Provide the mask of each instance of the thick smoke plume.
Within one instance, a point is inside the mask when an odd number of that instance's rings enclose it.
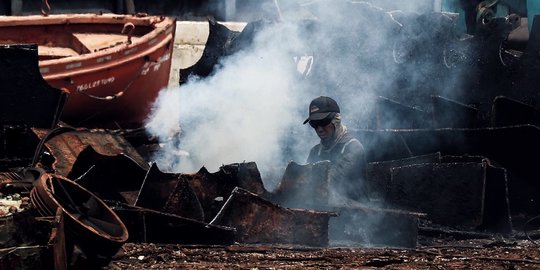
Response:
[[[455,82],[449,80],[441,81],[440,75],[441,59],[433,47],[425,46],[421,50],[430,50],[434,58],[425,57],[418,61],[410,61],[416,47],[411,41],[428,42],[433,36],[443,32],[450,36],[435,36],[439,39],[453,37],[448,29],[452,25],[449,19],[438,25],[428,19],[418,20],[418,14],[408,11],[433,11],[433,1],[381,1],[390,9],[391,3],[399,2],[404,12],[391,12],[364,2],[336,1],[299,1],[294,4],[284,1],[276,1],[275,11],[277,22],[270,24],[257,34],[252,46],[231,56],[223,58],[219,68],[206,78],[192,78],[182,87],[162,90],[146,126],[150,133],[159,137],[164,147],[156,159],[162,169],[176,172],[191,173],[205,165],[209,170],[216,170],[223,164],[255,160],[268,189],[274,188],[289,160],[305,163],[310,147],[318,143],[318,138],[308,125],[301,125],[307,115],[307,106],[312,99],[320,95],[328,95],[337,100],[341,107],[345,125],[351,128],[370,128],[374,100],[379,96],[394,98],[404,97],[411,106],[422,106],[412,93],[420,88],[425,89],[436,87],[441,91],[454,88]],[[309,59],[306,69],[302,66],[298,72],[298,59]],[[296,18],[298,14],[309,14],[308,19]]]
[[[285,24],[279,24],[270,27],[256,37],[253,47],[249,50],[224,59],[220,67],[210,78],[200,79],[194,78],[186,85],[179,88],[168,89],[161,92],[147,126],[148,130],[159,137],[164,144],[164,150],[158,158],[158,164],[166,169],[178,172],[190,172],[198,170],[201,166],[205,166],[210,170],[215,170],[223,164],[247,161],[256,161],[262,171],[282,162],[286,148],[283,140],[294,132],[291,127],[301,125],[302,118],[298,109],[305,106],[305,99],[302,92],[297,90],[294,66],[294,60],[291,56],[291,45],[299,43],[293,26]]]

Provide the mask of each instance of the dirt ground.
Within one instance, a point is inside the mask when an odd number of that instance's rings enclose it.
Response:
[[[466,269],[479,270],[490,269],[513,270],[540,269],[540,247],[534,242],[527,240],[494,239],[474,239],[454,241],[445,239],[430,241],[429,245],[421,244],[415,249],[406,249],[367,247],[340,247],[318,248],[291,246],[267,245],[194,246],[166,245],[150,244],[125,244],[120,252],[105,269],[109,270],[124,269],[408,269]]]

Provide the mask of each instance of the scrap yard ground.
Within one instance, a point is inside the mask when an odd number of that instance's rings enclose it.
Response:
[[[485,269],[510,270],[540,269],[540,248],[532,242],[526,240],[508,241],[500,241],[495,239],[454,241],[439,239],[434,245],[426,246],[420,246],[415,249],[371,248],[351,248],[347,247],[321,248],[257,245],[203,246],[191,246],[144,244],[125,244],[121,251],[105,269],[111,270],[124,269],[410,269],[468,269],[481,270]]]

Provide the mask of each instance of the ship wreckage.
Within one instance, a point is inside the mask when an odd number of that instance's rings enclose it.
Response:
[[[513,40],[508,36],[519,27],[519,17],[484,17],[476,35],[461,39],[452,34],[452,19],[448,14],[438,13],[416,15],[393,13],[389,22],[404,30],[402,43],[388,43],[387,56],[399,68],[410,68],[402,64],[414,60],[417,67],[434,60],[439,65],[430,68],[421,80],[441,81],[461,66],[469,67],[468,78],[459,95],[449,96],[418,84],[413,88],[405,78],[396,81],[395,90],[374,98],[375,109],[370,128],[352,130],[365,145],[369,163],[367,183],[375,203],[368,205],[353,203],[336,206],[329,204],[328,162],[302,165],[292,162],[287,166],[277,190],[267,191],[254,161],[224,165],[216,172],[210,172],[203,167],[196,173],[165,173],[151,160],[150,149],[159,144],[139,129],[123,130],[88,129],[83,126],[73,127],[60,116],[67,97],[66,91],[51,87],[43,78],[38,67],[38,47],[34,45],[2,45],[0,49],[1,112],[0,185],[0,269],[65,269],[74,267],[107,265],[126,243],[153,243],[233,249],[230,245],[266,244],[281,252],[285,245],[315,250],[335,245],[418,248],[420,238],[424,244],[433,239],[491,239],[497,236],[512,239],[531,239],[538,236],[533,222],[540,211],[540,186],[537,169],[540,140],[539,82],[536,77],[540,72],[540,19],[535,20],[528,40]],[[208,41],[200,61],[180,74],[182,85],[191,75],[208,76],[221,58],[248,47],[254,34],[264,27],[264,22],[248,23],[242,32],[231,31],[219,23],[211,21]],[[330,72],[313,64],[310,71],[299,74],[308,84],[329,86],[339,84],[344,88],[355,88],[347,78],[337,81],[324,76]],[[354,68],[339,63],[352,63],[344,58],[363,58],[361,62],[370,62],[369,55],[343,53],[339,50],[329,51],[314,45],[314,54],[334,60],[334,68]],[[387,253],[386,260],[373,260],[356,266],[376,267],[404,263],[403,259],[391,259]],[[427,32],[407,27],[412,21],[438,26]],[[532,255],[528,260],[513,260],[515,265],[537,265],[540,261]],[[355,38],[366,38],[353,36],[333,37],[328,41],[355,43]],[[305,31],[317,31],[317,21],[304,23]],[[256,252],[265,253],[268,249],[252,247]],[[374,24],[388,23],[374,18]],[[338,263],[330,256],[325,262]]]

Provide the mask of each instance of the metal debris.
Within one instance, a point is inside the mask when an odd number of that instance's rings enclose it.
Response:
[[[161,243],[223,245],[232,244],[235,240],[235,229],[230,227],[214,225],[183,217],[154,210],[115,202],[108,202],[124,222],[130,232],[129,242],[148,243]]]
[[[68,240],[76,244],[89,258],[109,258],[114,255],[128,238],[128,232],[126,227],[117,215],[100,199],[76,183],[63,177],[55,175],[43,174],[35,183],[35,187],[31,193],[32,202],[42,216],[52,216],[59,208],[63,209],[65,216],[65,227],[68,234]]]
[[[328,223],[330,218],[337,215],[331,212],[323,212],[311,210],[291,209],[283,208],[248,191],[237,187],[232,192],[219,212],[216,216],[210,223],[225,226],[233,227],[237,229],[236,241],[243,243],[268,243],[291,244],[314,246],[328,246]]]

